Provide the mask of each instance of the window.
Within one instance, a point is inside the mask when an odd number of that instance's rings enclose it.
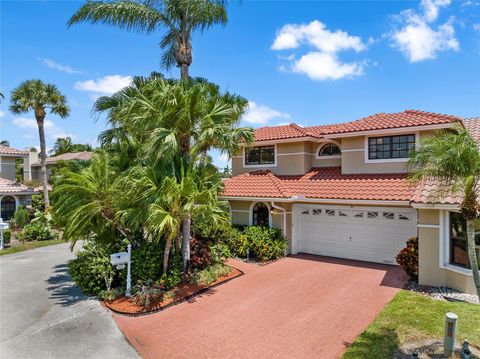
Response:
[[[467,248],[466,222],[461,213],[451,212],[450,215],[450,226],[449,230],[450,234],[450,264],[452,264],[466,268],[471,268],[470,266]],[[480,253],[480,218],[475,219],[475,239],[477,251],[477,257]]]
[[[348,217],[348,213],[340,210],[339,209],[338,214],[340,217]]]
[[[393,212],[383,212],[383,218],[386,219],[394,219],[395,215]]]
[[[411,152],[411,151],[415,149],[415,134],[409,135],[387,136],[381,137],[377,137],[369,138],[368,141],[369,148],[368,149],[368,156],[369,160],[386,159],[401,159],[408,158]]]
[[[399,220],[402,220],[409,221],[411,218],[409,214],[405,214],[405,213],[403,214],[399,214]]]
[[[4,221],[6,221],[10,220],[13,216],[16,210],[16,203],[15,198],[14,198],[10,196],[6,196],[1,199],[0,216]]]
[[[252,220],[252,225],[263,226],[267,227],[270,225],[269,220],[270,215],[269,213],[269,209],[266,204],[262,203],[258,203],[253,207]]]
[[[325,212],[326,215],[329,216],[335,216],[335,210],[330,209],[326,209]]]
[[[320,209],[313,209],[312,214],[315,215],[320,215],[322,214],[322,210]]]
[[[340,155],[341,154],[341,150],[340,149],[336,144],[328,143],[321,147],[318,154],[319,157],[328,156]]]
[[[253,147],[245,148],[245,165],[256,165],[275,164],[275,146],[262,146],[260,147]]]
[[[377,218],[378,216],[378,212],[374,212],[370,211],[368,212],[367,213],[367,218]]]

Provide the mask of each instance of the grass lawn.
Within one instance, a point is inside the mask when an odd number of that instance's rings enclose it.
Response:
[[[5,255],[36,248],[47,246],[54,245],[62,243],[67,243],[64,241],[59,239],[55,239],[53,240],[40,241],[32,242],[27,242],[19,244],[18,245],[9,247],[0,251],[0,255]]]
[[[394,350],[400,345],[406,342],[432,338],[437,338],[443,340],[444,332],[444,317],[446,312],[455,312],[459,317],[457,343],[466,339],[476,346],[480,346],[480,305],[439,301],[412,292],[401,290],[369,326],[348,349],[342,358],[346,359],[373,358],[390,358]]]

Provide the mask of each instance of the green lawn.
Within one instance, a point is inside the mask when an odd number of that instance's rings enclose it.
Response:
[[[384,309],[375,320],[356,340],[348,349],[342,359],[377,358],[389,358],[397,346],[412,340],[434,338],[443,339],[444,333],[444,317],[446,312],[455,312],[459,317],[457,342],[467,338],[475,346],[480,346],[480,305],[448,302],[436,300],[411,292],[402,290],[395,297]]]
[[[53,239],[55,240],[50,240],[34,242],[28,242],[22,243],[18,245],[9,247],[0,251],[0,255],[5,255],[14,253],[31,249],[47,246],[54,245],[62,243],[66,243],[65,241],[58,239]]]

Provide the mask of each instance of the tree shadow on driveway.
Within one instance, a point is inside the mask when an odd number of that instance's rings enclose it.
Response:
[[[69,273],[68,263],[54,265],[53,270],[54,274],[45,281],[48,285],[46,289],[51,293],[49,298],[55,300],[56,304],[66,307],[88,299],[83,293],[74,283]]]

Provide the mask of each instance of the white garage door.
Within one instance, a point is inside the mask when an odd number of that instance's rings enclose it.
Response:
[[[296,240],[293,250],[297,252],[391,264],[395,264],[395,257],[409,238],[417,235],[417,215],[415,209],[385,207],[387,208],[355,206],[342,207],[338,206],[297,206],[294,211],[296,226]]]

